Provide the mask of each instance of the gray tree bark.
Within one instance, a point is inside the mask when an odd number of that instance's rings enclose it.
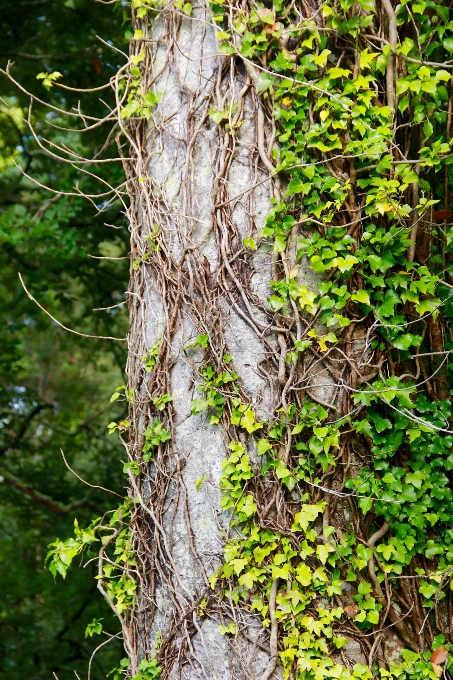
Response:
[[[251,613],[239,612],[236,638],[232,642],[218,632],[226,611],[211,601],[208,579],[222,562],[225,537],[229,531],[229,516],[222,511],[219,478],[231,438],[222,422],[210,425],[210,410],[193,416],[190,405],[202,380],[199,370],[202,363],[237,372],[239,389],[260,418],[268,418],[274,408],[279,366],[267,355],[277,344],[264,310],[273,268],[273,252],[263,247],[251,256],[242,241],[258,232],[271,206],[269,199],[276,191],[268,177],[272,166],[269,156],[275,131],[260,105],[248,71],[238,72],[230,57],[220,57],[209,8],[195,8],[190,17],[169,8],[148,23],[146,57],[142,70],[142,92],[163,93],[150,123],[132,125],[128,132],[132,153],[129,171],[131,238],[137,265],[133,268],[130,292],[131,321],[128,372],[134,391],[130,459],[143,461],[143,431],[159,417],[171,432],[171,443],[155,448],[150,464],[142,463],[140,476],[130,475],[133,496],[140,499],[133,522],[141,588],[135,619],[135,663],[152,649],[161,636],[160,654],[173,677],[208,678],[259,677],[276,664],[260,646],[267,636]],[[146,372],[143,359],[151,347],[159,347],[159,356],[151,372]],[[152,399],[168,392],[174,401],[163,412],[157,410]],[[203,334],[208,336],[207,348],[189,347]],[[214,111],[225,111],[223,125],[216,124]],[[198,616],[202,599],[209,601],[205,616]],[[226,354],[233,358],[229,365],[223,358]],[[280,365],[280,381],[286,367]]]

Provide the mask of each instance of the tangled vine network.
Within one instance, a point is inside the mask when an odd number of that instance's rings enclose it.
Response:
[[[184,677],[187,668],[200,677],[217,677],[204,622],[213,621],[225,640],[233,676],[269,680],[275,673],[296,680],[447,677],[453,658],[452,598],[453,534],[451,391],[453,214],[451,207],[453,24],[450,7],[432,0],[410,0],[394,7],[391,0],[294,0],[267,2],[158,3],[134,0],[132,54],[115,81],[120,150],[125,168],[131,238],[131,265],[128,383],[114,395],[129,402],[129,420],[110,424],[126,441],[130,496],[106,527],[97,521],[71,544],[56,542],[50,554],[52,567],[60,571],[101,529],[111,531],[100,554],[99,584],[121,618],[130,664],[123,672],[139,678]],[[199,555],[189,457],[184,451],[185,423],[193,421],[208,453],[214,440],[227,451],[218,479],[199,465],[195,492],[220,493],[223,513],[215,527],[225,549]],[[184,546],[192,574],[182,571],[177,542]],[[179,417],[188,386],[193,391],[188,415]],[[236,350],[240,333],[250,362]],[[116,557],[107,558],[107,546],[116,544]]]

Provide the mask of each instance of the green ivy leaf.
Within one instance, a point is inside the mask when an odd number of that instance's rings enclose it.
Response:
[[[362,289],[351,295],[351,300],[354,301],[365,304],[370,305],[370,298],[368,292]]]
[[[294,522],[292,529],[294,531],[306,531],[310,523],[314,521],[318,516],[318,515],[324,511],[324,505],[320,504],[316,505],[303,504],[300,512],[295,515]]]

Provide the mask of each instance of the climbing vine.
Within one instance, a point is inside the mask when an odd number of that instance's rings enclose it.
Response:
[[[125,159],[131,197],[132,283],[143,293],[148,269],[154,271],[154,284],[166,302],[164,332],[153,345],[144,340],[137,306],[131,334],[137,340],[130,353],[129,383],[114,394],[130,403],[129,420],[109,425],[111,431],[129,432],[127,471],[136,508],[128,530],[114,529],[121,513],[105,527],[96,522],[73,540],[51,546],[51,568],[63,574],[72,558],[94,539],[94,531],[112,530],[119,556],[101,575],[108,578],[121,561],[134,567],[134,578],[118,600],[114,584],[104,588],[119,615],[126,606],[137,607],[152,627],[156,582],[167,584],[175,619],[155,650],[135,652],[143,661],[133,669],[134,678],[167,676],[200,627],[196,620],[214,616],[221,634],[233,641],[247,634],[247,613],[259,618],[268,654],[262,680],[271,679],[280,660],[285,678],[297,680],[447,677],[453,651],[453,529],[451,396],[452,380],[453,214],[450,209],[453,95],[453,18],[449,7],[433,0],[407,1],[394,8],[390,0],[286,1],[229,3],[211,2],[205,30],[215,31],[220,59],[218,82],[208,93],[200,125],[214,125],[220,142],[212,217],[223,271],[213,283],[189,237],[181,236],[177,258],[164,226],[172,214],[170,202],[155,190],[144,155],[150,126],[159,131],[159,108],[165,99],[157,88],[182,23],[200,19],[192,3],[159,4],[134,0],[134,36],[128,74],[118,85],[120,126],[130,145],[131,158]],[[179,349],[193,370],[196,387],[190,410],[227,434],[230,447],[219,482],[226,522],[223,563],[206,577],[197,601],[186,612],[175,594],[176,569],[160,523],[175,479],[183,496],[182,461],[170,459],[176,428],[170,377],[176,324],[182,305],[187,307],[196,338]],[[245,124],[245,98],[256,119],[255,154],[272,198],[264,223],[240,239],[228,209],[231,200],[218,177],[228,182],[227,149],[231,156]],[[231,307],[248,323],[265,347],[273,409],[267,418],[260,416],[224,337],[225,324],[210,295],[220,290]],[[265,304],[250,288],[247,272],[261,252],[272,258],[272,275]],[[153,29],[167,50],[155,73],[150,43]],[[361,660],[351,660],[346,652],[351,640],[359,643]],[[197,491],[210,481],[206,474],[196,481]],[[239,94],[223,82],[241,82]],[[177,638],[191,616],[193,628]],[[186,114],[193,121],[201,105]],[[155,570],[151,585],[145,574]]]
[[[304,4],[278,2],[237,7],[217,2],[212,4],[222,52],[242,59],[278,130],[271,157],[285,186],[258,236],[262,243],[270,240],[285,265],[290,239],[297,233],[297,264],[274,278],[268,303],[281,317],[294,317],[294,300],[304,314],[305,330],[291,333],[286,359],[291,369],[293,388],[308,387],[307,370],[301,379],[300,372],[317,356],[334,379],[336,400],[329,411],[305,399],[301,408],[292,403],[281,409],[286,421],[280,429],[273,422],[267,438],[258,440],[258,453],[265,461],[258,474],[275,476],[290,491],[308,485],[288,533],[270,531],[257,504],[260,489],[242,445],[234,444],[223,473],[224,507],[233,509],[241,536],[226,543],[225,564],[214,577],[229,584],[223,596],[248,602],[263,616],[263,625],[270,627],[271,654],[278,650],[287,677],[306,677],[439,676],[443,671],[430,651],[451,644],[452,498],[449,472],[452,466],[448,360],[451,349],[451,212],[449,208],[451,145],[453,21],[448,7],[435,2],[403,3],[395,9],[388,0],[381,3],[341,1],[320,4],[316,12]],[[367,647],[368,665],[340,666],[338,652],[347,642],[346,634],[356,636],[373,629],[374,644]],[[394,626],[409,651],[402,651],[403,662],[388,661],[379,649],[387,622]],[[352,517],[346,534],[333,520],[339,497],[349,500]],[[320,276],[316,291],[298,283],[298,269],[306,260]],[[356,593],[349,607],[332,607],[348,581]],[[363,464],[355,475],[348,474],[354,445]],[[352,346],[357,335],[361,340],[358,350]],[[256,249],[256,239],[244,245]]]

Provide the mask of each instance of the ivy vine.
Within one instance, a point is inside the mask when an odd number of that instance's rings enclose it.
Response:
[[[199,601],[198,617],[206,616],[214,599],[258,614],[269,635],[270,660],[262,680],[270,680],[280,659],[285,680],[439,678],[453,665],[452,615],[453,531],[451,395],[452,381],[453,213],[450,209],[453,96],[453,20],[450,7],[433,0],[405,1],[394,8],[390,0],[328,0],[318,3],[286,1],[229,3],[216,1],[210,5],[221,56],[229,63],[241,64],[268,121],[275,121],[276,137],[269,156],[260,158],[276,184],[265,226],[242,241],[246,260],[261,248],[272,248],[276,264],[267,311],[273,330],[280,329],[278,378],[282,391],[279,406],[267,422],[259,419],[241,386],[230,355],[212,352],[209,334],[202,329],[191,347],[203,352],[197,397],[192,402],[192,414],[208,413],[212,427],[222,424],[232,435],[220,482],[223,510],[231,516],[223,564],[210,578],[211,591]],[[128,77],[119,88],[124,102],[120,116],[132,126],[151,118],[162,94],[141,90],[148,32],[161,5],[134,0],[135,42]],[[171,396],[165,387],[152,394],[156,417],[144,431],[140,455],[125,464],[125,471],[136,477],[172,439]],[[51,569],[64,575],[68,564],[104,527],[96,523],[71,540],[51,546]],[[232,137],[238,134],[237,101],[226,107],[219,101],[208,110],[212,121]],[[142,365],[154,385],[165,346],[159,342],[142,355]],[[169,672],[158,655],[142,662],[137,678],[157,677]],[[118,533],[111,521],[119,556],[115,562],[134,563],[127,533]],[[105,589],[119,614],[135,598],[135,584],[118,599],[114,584]],[[387,629],[396,631],[402,643],[398,659],[388,657],[383,646]],[[135,261],[135,273],[165,246],[160,231],[152,227],[153,252]],[[349,640],[358,640],[367,662],[350,664],[343,651]],[[222,623],[220,633],[230,637],[242,634],[235,619]],[[319,279],[312,290],[301,275],[309,267]],[[193,4],[176,3],[173,11],[190,18]],[[133,401],[131,387],[121,387],[117,394]],[[313,385],[313,366],[320,366],[318,383]],[[110,429],[126,430],[132,419]]]

